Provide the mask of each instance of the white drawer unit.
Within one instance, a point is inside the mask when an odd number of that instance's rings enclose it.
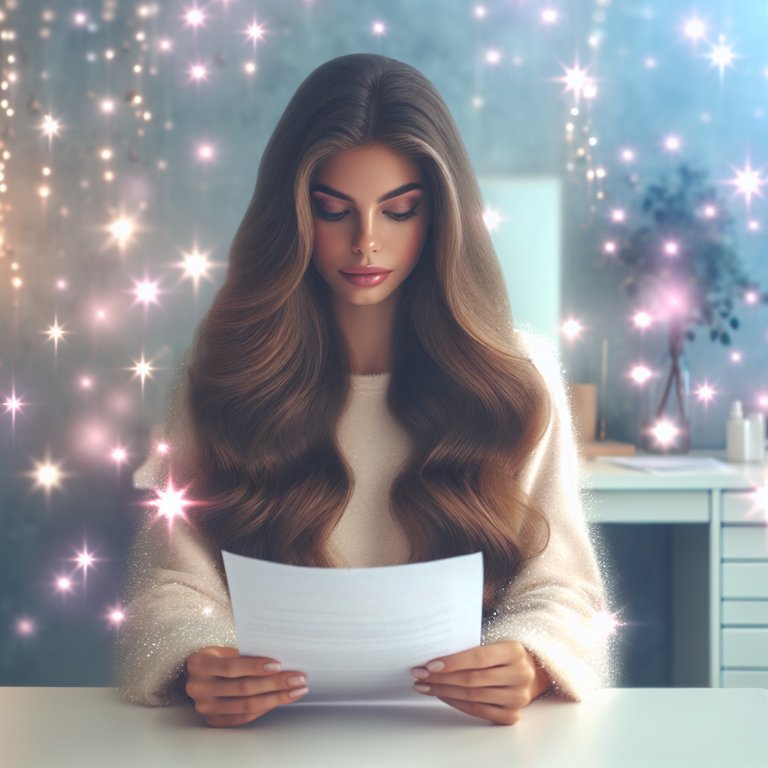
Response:
[[[722,645],[723,667],[768,668],[768,628],[733,628],[725,627],[722,633]]]
[[[722,543],[723,560],[768,560],[768,526],[734,526],[723,526],[722,531],[723,536]]]
[[[753,687],[764,688],[768,688],[768,669],[742,670],[738,670],[724,669],[722,675],[722,687],[735,688],[749,688]]]
[[[721,540],[721,685],[725,687],[768,687],[768,509],[763,495],[745,491],[728,491],[723,493]]]
[[[768,627],[768,600],[724,600],[722,603],[722,622],[723,626],[764,626]]]

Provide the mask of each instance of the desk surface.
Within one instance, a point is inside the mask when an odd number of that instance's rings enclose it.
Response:
[[[124,703],[108,688],[7,688],[0,688],[0,763],[11,768],[50,768],[64,766],[91,768],[134,766],[173,768],[261,766],[336,768],[466,768],[470,766],[535,766],[539,768],[720,768],[765,768],[768,764],[768,689],[604,689],[588,702],[576,703],[553,699],[538,700],[526,708],[515,726],[497,726],[460,713],[436,699],[425,699],[413,705],[386,705],[330,706],[299,704],[283,706],[249,725],[234,729],[208,729],[190,705],[163,708],[144,708]]]

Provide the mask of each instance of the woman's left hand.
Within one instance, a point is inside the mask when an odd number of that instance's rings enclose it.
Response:
[[[522,709],[549,688],[550,683],[548,675],[526,648],[516,641],[503,641],[469,649],[465,651],[433,660],[426,665],[412,669],[412,674],[417,678],[414,689],[424,694],[434,696],[462,712],[503,725],[510,725],[518,722]],[[424,685],[429,686],[429,691],[419,687]]]

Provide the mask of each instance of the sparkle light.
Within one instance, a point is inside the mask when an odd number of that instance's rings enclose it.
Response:
[[[170,450],[170,447],[168,443],[164,441],[159,441],[156,445],[155,449],[158,454],[164,456],[168,454]]]
[[[649,313],[643,310],[640,310],[634,314],[632,320],[635,327],[642,330],[645,330],[651,326],[653,319]]]
[[[615,254],[617,250],[616,242],[612,241],[608,241],[604,243],[603,249],[605,253],[611,254]]]
[[[208,76],[208,71],[206,67],[202,64],[198,63],[190,66],[189,75],[191,79],[197,82],[205,81]]]
[[[110,454],[111,460],[117,465],[123,464],[127,461],[128,455],[126,449],[123,447],[118,446],[113,449]]]
[[[614,209],[611,213],[611,220],[616,223],[624,223],[626,220],[626,212],[621,209]]]
[[[559,20],[559,15],[557,10],[551,8],[547,8],[541,11],[540,16],[542,23],[549,25],[556,24]]]
[[[730,185],[735,187],[737,194],[743,195],[749,207],[753,195],[762,196],[761,188],[767,183],[762,177],[761,172],[752,168],[749,161],[746,166],[742,170],[734,169],[736,172],[736,177],[728,182]]]
[[[213,159],[214,155],[214,149],[212,145],[205,143],[197,146],[196,154],[199,160],[204,161],[209,161]]]
[[[759,300],[759,295],[755,290],[750,290],[745,293],[744,299],[746,304],[750,305],[754,305],[758,304]]]
[[[593,618],[593,629],[598,636],[605,637],[615,635],[619,626],[621,625],[616,616],[608,611],[604,611],[597,614]]]
[[[743,357],[741,351],[737,350],[733,350],[730,355],[730,360],[734,363],[740,363],[743,361]]]
[[[26,404],[16,395],[15,388],[12,388],[11,396],[6,398],[3,404],[5,408],[5,412],[11,414],[12,432],[15,433],[15,429],[16,415]]]
[[[147,279],[140,281],[134,281],[134,287],[133,292],[135,296],[135,303],[142,303],[147,307],[151,304],[158,304],[159,287],[158,282]]]
[[[33,635],[37,630],[35,622],[31,619],[27,617],[22,617],[17,620],[15,626],[16,633],[20,636],[24,636],[27,637]]]
[[[736,55],[729,45],[725,44],[725,38],[721,35],[718,43],[714,45],[707,56],[712,63],[712,66],[716,66],[719,69],[720,77],[723,77],[725,67],[733,66]]]
[[[570,318],[562,323],[561,329],[566,338],[571,341],[580,337],[584,329],[580,321],[574,318]]]
[[[205,21],[205,15],[203,11],[197,7],[193,7],[185,12],[185,21],[186,25],[195,28],[201,27]]]
[[[54,137],[58,136],[61,129],[60,122],[51,115],[47,113],[44,117],[40,127],[42,131],[50,141]]]
[[[663,447],[667,447],[672,445],[680,432],[679,428],[668,419],[659,419],[654,425],[650,431],[659,446]]]
[[[702,39],[706,36],[707,28],[703,20],[697,17],[693,17],[685,21],[683,28],[684,35],[689,39],[696,42]]]
[[[565,67],[565,76],[558,81],[565,83],[565,91],[573,93],[577,103],[582,95],[587,91],[594,89],[594,83],[592,79],[588,74],[587,69],[581,68],[577,62],[573,68]]]
[[[61,482],[64,475],[61,470],[60,465],[52,462],[47,458],[41,462],[34,461],[35,468],[31,475],[34,480],[33,489],[42,488],[48,496],[53,489],[62,490]]]
[[[682,142],[679,136],[675,135],[670,135],[665,138],[663,144],[665,150],[669,152],[676,152],[680,150],[682,146]]]
[[[717,393],[714,387],[708,383],[705,382],[697,388],[696,395],[699,401],[705,404],[709,404],[716,395]]]
[[[196,291],[197,290],[201,279],[210,279],[210,270],[215,266],[220,266],[208,260],[208,253],[200,253],[195,246],[192,252],[188,253],[182,252],[183,261],[175,265],[183,270],[182,278],[190,278],[193,282]]]
[[[152,378],[152,374],[155,370],[152,366],[150,361],[146,361],[143,354],[142,355],[139,361],[134,360],[134,365],[131,369],[134,373],[133,378],[140,378],[141,382],[142,392],[143,393],[146,378]]]
[[[627,163],[634,162],[636,158],[635,151],[631,149],[625,149],[621,151],[620,157],[623,162]]]
[[[259,41],[263,40],[265,35],[265,30],[263,26],[259,24],[254,20],[248,27],[245,32],[248,38],[255,44]]]
[[[474,6],[473,12],[476,19],[482,19],[486,18],[487,14],[487,10],[485,6],[481,5]]]
[[[111,235],[111,239],[116,242],[121,250],[125,248],[128,243],[132,240],[135,230],[135,225],[131,218],[124,216],[120,216],[109,224],[109,231]]]
[[[646,366],[642,364],[634,365],[630,372],[630,378],[637,384],[641,386],[653,376],[652,371]]]
[[[109,609],[107,614],[108,622],[115,627],[119,627],[125,619],[125,614],[121,607],[116,606]]]
[[[483,220],[486,226],[489,231],[495,231],[505,219],[500,213],[500,212],[492,208],[486,208],[483,213]]]
[[[156,508],[158,518],[165,518],[170,529],[173,525],[177,518],[185,519],[185,508],[196,504],[193,501],[185,498],[186,488],[182,489],[178,489],[173,486],[173,481],[169,478],[167,485],[164,489],[158,489],[156,498],[148,502],[148,506],[152,506]]]
[[[72,587],[72,583],[71,579],[67,576],[59,576],[56,580],[56,587],[57,591],[62,592],[67,592],[71,591]]]
[[[53,325],[49,326],[48,330],[41,332],[48,335],[48,341],[54,341],[54,346],[55,354],[57,354],[59,341],[64,339],[62,338],[70,332],[65,331],[64,327],[58,324],[58,320],[56,317]]]
[[[100,103],[100,109],[102,113],[106,114],[110,114],[114,112],[115,108],[115,101],[110,98],[103,98]]]
[[[664,251],[665,255],[670,256],[675,256],[679,255],[679,244],[674,241],[668,241],[664,243]]]
[[[387,31],[387,27],[383,21],[377,20],[372,23],[371,28],[371,34],[375,36],[381,36],[385,35]]]
[[[494,49],[490,49],[485,52],[485,62],[490,65],[498,65],[502,59],[500,51]]]
[[[96,562],[96,558],[92,552],[88,552],[87,547],[84,547],[82,552],[78,552],[75,558],[73,558],[78,568],[87,573],[88,569],[94,567],[94,563]]]

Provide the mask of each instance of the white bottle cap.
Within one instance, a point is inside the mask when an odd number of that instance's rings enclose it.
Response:
[[[744,416],[741,401],[736,399],[731,405],[730,418],[743,418]]]

